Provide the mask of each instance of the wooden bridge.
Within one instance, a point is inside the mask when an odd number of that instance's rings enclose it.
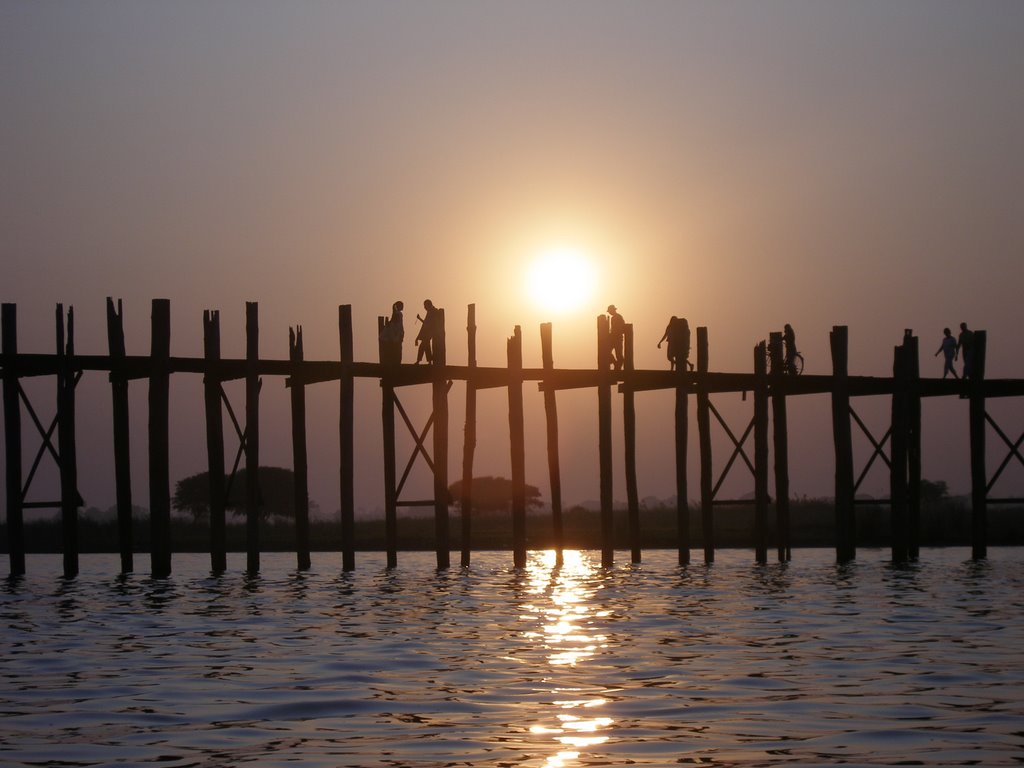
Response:
[[[379,379],[381,388],[387,565],[397,565],[397,508],[404,506],[433,506],[437,567],[449,568],[449,391],[454,380],[466,382],[461,511],[461,565],[471,563],[472,478],[476,436],[476,392],[490,388],[507,388],[512,485],[513,561],[517,568],[526,563],[526,515],[523,386],[536,381],[544,399],[554,535],[560,560],[562,548],[562,512],[556,392],[567,389],[597,389],[602,564],[613,565],[612,390],[621,393],[631,560],[639,563],[641,523],[636,474],[635,394],[651,390],[675,391],[674,428],[678,563],[689,563],[691,547],[687,481],[689,398],[695,396],[700,466],[699,492],[704,561],[714,561],[714,507],[752,502],[756,561],[768,561],[768,514],[774,508],[778,560],[790,559],[787,398],[811,394],[831,394],[835,474],[836,554],[839,562],[854,559],[855,491],[877,457],[889,466],[893,560],[917,558],[921,475],[921,398],[960,397],[969,400],[972,548],[975,559],[987,556],[986,510],[990,504],[1024,503],[1024,499],[990,497],[993,485],[1014,457],[1024,465],[1020,449],[1024,434],[1013,442],[985,410],[987,399],[1024,396],[1024,379],[985,379],[986,331],[975,331],[974,373],[968,381],[920,378],[917,339],[909,332],[895,349],[892,378],[849,375],[847,327],[835,326],[830,334],[833,374],[791,376],[783,371],[781,333],[753,347],[751,373],[710,372],[707,328],[697,328],[695,369],[637,370],[633,367],[632,326],[626,325],[623,369],[612,367],[607,316],[597,317],[597,351],[594,369],[556,369],[553,362],[551,324],[541,325],[542,368],[524,368],[520,327],[508,338],[506,368],[477,366],[475,306],[467,308],[468,365],[448,365],[443,310],[432,365],[399,364],[381,341],[380,362],[354,361],[351,305],[339,306],[339,360],[304,360],[302,327],[290,329],[289,360],[259,358],[258,304],[246,304],[246,358],[221,358],[218,311],[204,312],[204,357],[170,356],[170,302],[161,298],[152,302],[150,355],[126,355],[122,305],[107,299],[108,356],[75,354],[73,310],[56,306],[56,354],[23,353],[18,350],[16,304],[2,304],[2,366],[6,475],[6,515],[12,576],[25,573],[23,510],[42,506],[61,509],[65,577],[78,573],[78,490],[75,386],[87,370],[109,373],[113,403],[114,467],[121,569],[133,571],[132,497],[130,480],[128,383],[148,380],[148,453],[152,575],[159,578],[171,573],[169,445],[169,385],[171,374],[190,373],[203,375],[210,496],[210,557],[213,572],[226,569],[225,507],[227,483],[244,460],[247,568],[255,573],[260,567],[259,462],[259,398],[262,376],[282,377],[290,390],[298,568],[310,567],[305,388],[315,383],[339,382],[342,569],[354,569],[354,380],[360,378]],[[891,421],[887,434],[876,440],[851,405],[853,397],[891,395]],[[753,417],[738,437],[714,406],[712,394],[753,392]],[[45,426],[21,385],[22,378],[55,376],[57,384],[56,416]],[[52,502],[26,502],[35,473],[46,455],[56,461],[60,475],[60,499]],[[430,386],[433,410],[424,428],[416,430],[396,392],[411,386]],[[404,501],[400,496],[411,466],[420,457],[433,474],[433,499]],[[720,499],[718,494],[729,471],[747,465],[755,480],[753,501]],[[714,418],[732,441],[733,451],[715,481],[711,437]],[[401,479],[398,475],[395,446],[396,412],[416,443]],[[985,450],[987,423],[1009,449],[994,475],[988,477]],[[875,447],[866,467],[855,480],[852,438],[855,423]],[[22,417],[27,413],[42,442],[24,477]],[[224,394],[223,382],[245,380],[245,408],[240,419]],[[239,440],[231,473],[225,469],[224,407]],[[769,441],[773,449],[774,499],[769,496]]]

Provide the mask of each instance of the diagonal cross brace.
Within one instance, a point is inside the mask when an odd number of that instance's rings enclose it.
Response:
[[[1015,456],[1024,465],[1024,456],[1020,453],[1019,449],[1024,440],[1024,433],[1018,438],[1016,442],[1011,442],[1009,438],[997,424],[987,411],[984,416],[988,422],[1004,442],[1008,446],[1009,450],[1006,456],[986,486],[986,494],[990,491],[1006,467]]]
[[[396,501],[400,497],[401,492],[415,462],[417,455],[421,453],[431,472],[435,471],[432,459],[425,449],[424,444],[427,435],[433,424],[434,414],[431,414],[422,430],[417,434],[416,430],[396,395],[394,401],[415,443],[414,447],[395,492]]]
[[[432,458],[427,452],[424,444],[426,437],[434,423],[434,413],[432,412],[421,431],[417,432],[410,418],[396,395],[393,395],[393,401],[415,443],[414,447],[395,492],[396,503],[399,498],[418,455],[422,455],[431,472],[435,472]],[[446,395],[453,385],[453,380],[448,380],[446,388]]]
[[[710,400],[708,404],[710,409],[734,445],[734,449],[719,478],[712,491],[712,500],[715,497],[737,457],[741,456],[753,475],[757,475],[753,464],[743,449],[743,445],[753,430],[755,423],[755,419],[751,419],[741,438],[737,439],[723,418]]]
[[[53,444],[51,439],[58,423],[58,417],[54,416],[49,429],[44,428],[21,385],[18,383],[18,392],[37,430],[43,441],[36,454],[29,473],[22,490],[22,502],[27,497],[27,493],[44,454],[48,449],[58,467],[60,466],[60,456]]]
[[[892,434],[892,427],[889,428],[880,442],[875,439],[870,431],[855,411],[851,405],[849,412],[875,449],[854,485],[854,492],[857,491],[871,468],[876,458],[881,457],[884,463],[891,469],[891,462],[888,456],[884,452],[885,445],[889,440]]]
[[[61,458],[52,441],[53,434],[57,427],[59,419],[59,413],[53,417],[48,429],[44,427],[19,381],[17,387],[20,398],[24,405],[42,440],[35,456],[27,478],[21,491],[21,502],[25,503],[30,487],[44,455],[48,451],[59,469],[61,462]],[[74,386],[77,386],[83,375],[84,371],[80,370],[75,373]],[[76,504],[80,506],[84,505],[84,500],[76,488]]]
[[[243,429],[221,384],[218,384],[222,401],[226,407],[239,443],[231,472],[225,483],[223,506],[226,510],[230,498],[232,487],[241,459],[245,452],[248,430],[248,425]],[[261,377],[258,381],[257,394],[262,391],[263,381]],[[258,481],[258,467],[257,469],[257,483]]]

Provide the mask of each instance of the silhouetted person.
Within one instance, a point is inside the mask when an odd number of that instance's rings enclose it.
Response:
[[[677,356],[677,364],[686,367],[692,370],[694,366],[689,361],[689,357],[691,350],[691,333],[687,318],[681,318],[678,324],[678,329],[676,334]]]
[[[966,322],[960,324],[960,333],[958,337],[956,348],[956,354],[962,356],[963,364],[962,377],[966,379],[973,376],[973,332],[969,330]]]
[[[397,301],[393,304],[391,317],[386,320],[380,334],[381,350],[381,356],[382,362],[393,364],[401,364],[402,350],[404,339],[404,324],[403,315],[404,305],[402,301]]]
[[[424,358],[428,364],[433,362],[434,356],[434,344],[439,328],[439,311],[428,298],[423,304],[425,312],[424,317],[416,316],[422,324],[415,341],[418,346],[416,364],[420,363]]]
[[[611,362],[615,370],[621,370],[624,364],[624,351],[623,351],[625,331],[625,322],[622,316],[617,312],[615,305],[609,305],[607,311],[610,317],[609,328],[609,342],[611,358]]]
[[[660,349],[663,343],[667,342],[667,358],[670,364],[670,370],[675,370],[677,363],[677,357],[678,353],[676,340],[678,328],[678,317],[672,315],[662,336],[656,347]]]
[[[795,340],[795,333],[791,325],[788,323],[784,325],[783,340],[785,346],[784,359],[784,369],[787,374],[796,375],[797,371],[796,366],[796,357],[798,353]]]
[[[941,352],[944,356],[943,378],[946,378],[948,374],[952,374],[955,378],[959,378],[953,366],[953,362],[956,357],[957,345],[956,341],[952,336],[951,331],[948,327],[943,329],[944,335],[939,348],[934,355],[938,356]]]
[[[687,367],[690,348],[690,332],[688,322],[685,318],[681,319],[676,316],[672,316],[661,339],[657,345],[660,350],[662,343],[667,342],[667,358],[670,364],[670,370],[675,370],[679,364]]]

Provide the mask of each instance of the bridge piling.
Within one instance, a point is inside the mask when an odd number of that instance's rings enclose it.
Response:
[[[204,396],[206,431],[210,529],[210,551],[211,571],[216,574],[226,570],[226,491],[223,420],[223,392],[219,369],[221,350],[219,311],[206,309],[203,316],[204,338],[204,359],[206,370],[204,377]]]
[[[166,299],[154,299],[152,303],[151,322],[151,346],[149,388],[149,492],[150,514],[151,566],[152,577],[158,579],[167,578],[171,572],[169,445],[170,322],[170,302]]]
[[[919,558],[922,466],[921,435],[921,408],[919,343],[917,335],[905,339],[908,384],[907,409],[907,430],[908,489],[907,496],[908,513],[907,522],[907,554],[909,559],[915,560]]]
[[[601,375],[597,388],[598,400],[599,465],[602,567],[608,568],[614,564],[614,526],[611,427],[611,388],[613,375],[610,371],[611,361],[611,347],[608,317],[600,314],[597,318],[597,369]]]
[[[709,365],[708,329],[704,327],[697,327],[697,418],[700,461],[700,491],[703,547],[705,564],[712,564],[715,559],[713,503],[713,481],[712,448],[710,426],[711,405],[707,376]]]
[[[354,446],[354,377],[351,369],[354,359],[353,328],[351,305],[340,305],[338,309],[339,325],[339,345],[341,369],[339,380],[339,474],[341,529],[342,569],[347,572],[355,569],[354,517],[355,513]],[[392,435],[393,431],[393,414],[392,410]],[[391,454],[393,462],[393,449]]]
[[[467,364],[470,371],[466,381],[466,404],[464,436],[463,465],[461,496],[459,503],[461,520],[461,555],[460,563],[463,568],[470,566],[472,547],[472,516],[473,512],[472,493],[472,485],[477,433],[477,394],[473,372],[477,365],[476,356],[476,335],[475,304],[470,304],[467,313]]]
[[[986,405],[984,388],[987,336],[986,331],[975,331],[973,337],[973,348],[970,361],[965,351],[965,365],[970,364],[970,375],[965,383],[969,400],[969,426],[972,516],[972,558],[977,559],[987,558],[987,521],[988,487],[986,464],[985,435],[985,411]]]
[[[76,375],[74,369],[74,319],[73,308],[69,308],[65,319],[63,305],[58,304],[56,315],[57,326],[58,388],[57,406],[58,424],[58,447],[61,495],[61,514],[63,537],[64,578],[74,578],[78,573],[79,567],[78,544],[78,509],[81,502],[78,496],[77,477],[75,398]]]
[[[557,404],[552,374],[554,369],[552,342],[552,324],[548,322],[540,325],[542,356],[542,363],[545,379],[542,385],[545,416],[547,454],[551,500],[553,533],[556,556],[556,566],[562,566],[564,544],[558,435]]]
[[[107,310],[108,351],[111,363],[110,379],[112,396],[113,444],[115,476],[115,493],[118,527],[118,542],[121,564],[121,574],[133,572],[133,533],[130,452],[128,381],[124,367],[126,353],[123,320],[123,305],[119,299],[116,308],[112,299],[107,297]]]
[[[788,456],[788,435],[786,394],[784,390],[784,371],[781,332],[771,332],[769,339],[769,358],[771,362],[769,376],[771,381],[775,496],[777,551],[779,562],[789,562],[791,558],[790,533],[790,502]]]
[[[445,370],[447,365],[445,321],[445,310],[438,307],[437,332],[433,339],[433,366],[431,379],[434,422],[433,427],[434,467],[434,502],[436,563],[439,570],[450,568],[450,560],[448,480],[449,420],[447,392],[448,386]]]
[[[832,407],[833,435],[835,454],[835,488],[836,552],[837,562],[844,563],[854,559],[856,550],[855,539],[854,490],[852,436],[850,409],[850,391],[848,377],[848,330],[846,326],[834,326],[830,336],[830,343],[833,367]]]
[[[627,323],[625,327],[624,346],[624,371],[622,388],[623,398],[623,423],[625,479],[627,498],[629,539],[632,564],[639,564],[642,558],[639,501],[636,465],[636,427],[635,394],[631,375],[634,370],[634,346],[633,323]]]
[[[904,343],[894,348],[893,376],[894,382],[891,411],[890,492],[891,526],[891,555],[893,563],[905,563],[908,558],[907,480],[908,389],[909,384],[907,354],[908,350]]]
[[[0,309],[0,335],[2,339],[2,350],[5,360],[3,371],[3,401],[5,440],[6,516],[8,537],[10,572],[11,577],[19,577],[25,574],[25,551],[22,483],[22,443],[20,389],[18,364],[17,321],[17,305],[5,302]]]
[[[525,451],[522,364],[522,338],[520,326],[515,326],[513,336],[507,340],[507,358],[509,375],[508,392],[511,462],[513,549],[514,568],[525,568],[527,555],[526,538],[525,467]]]
[[[674,412],[673,427],[675,466],[676,516],[678,564],[684,566],[689,564],[691,544],[687,470],[689,411],[689,391],[686,359],[677,359],[673,378],[674,390]],[[676,318],[674,332],[677,336],[682,334],[682,321]],[[687,339],[686,348],[690,344]]]
[[[766,350],[766,343],[762,341],[754,347],[754,409],[755,527],[755,558],[758,564],[767,563],[767,516],[769,500],[768,494],[768,388]]]
[[[258,373],[259,345],[258,303],[246,302],[246,355],[245,400],[246,405],[245,450],[246,483],[245,492],[247,565],[248,573],[255,574],[260,570],[260,551],[261,505],[259,495],[259,464],[260,444],[259,421],[259,402],[260,380]]]
[[[386,366],[382,372],[380,382],[382,403],[381,408],[382,423],[383,455],[386,568],[391,569],[397,567],[397,515],[395,417],[395,390],[391,370],[392,366]],[[385,344],[381,336],[384,325],[384,318],[378,318],[379,358],[382,364],[389,359]]]
[[[292,379],[290,394],[292,438],[295,527],[297,566],[297,570],[308,570],[311,566],[309,534],[308,460],[307,451],[305,383],[298,377]],[[304,358],[302,327],[298,326],[294,329],[289,328],[289,358],[291,362],[301,364]]]

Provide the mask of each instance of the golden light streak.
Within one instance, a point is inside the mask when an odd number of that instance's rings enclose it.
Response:
[[[520,636],[547,652],[547,661],[552,671],[552,680],[557,680],[556,672],[583,665],[607,644],[607,636],[593,629],[595,619],[607,617],[611,611],[595,609],[594,598],[600,585],[595,578],[595,567],[583,553],[567,550],[563,555],[563,565],[557,568],[555,552],[540,553],[528,568],[528,593],[534,597],[521,618],[528,628]],[[602,696],[586,696],[584,692],[592,690],[588,684],[587,688],[563,687],[555,690],[566,695],[551,702],[559,710],[549,722],[535,724],[529,728],[530,733],[542,737],[551,737],[558,751],[545,759],[545,768],[566,768],[578,760],[582,750],[591,749],[609,741],[614,719],[599,713],[599,709],[610,702]]]

